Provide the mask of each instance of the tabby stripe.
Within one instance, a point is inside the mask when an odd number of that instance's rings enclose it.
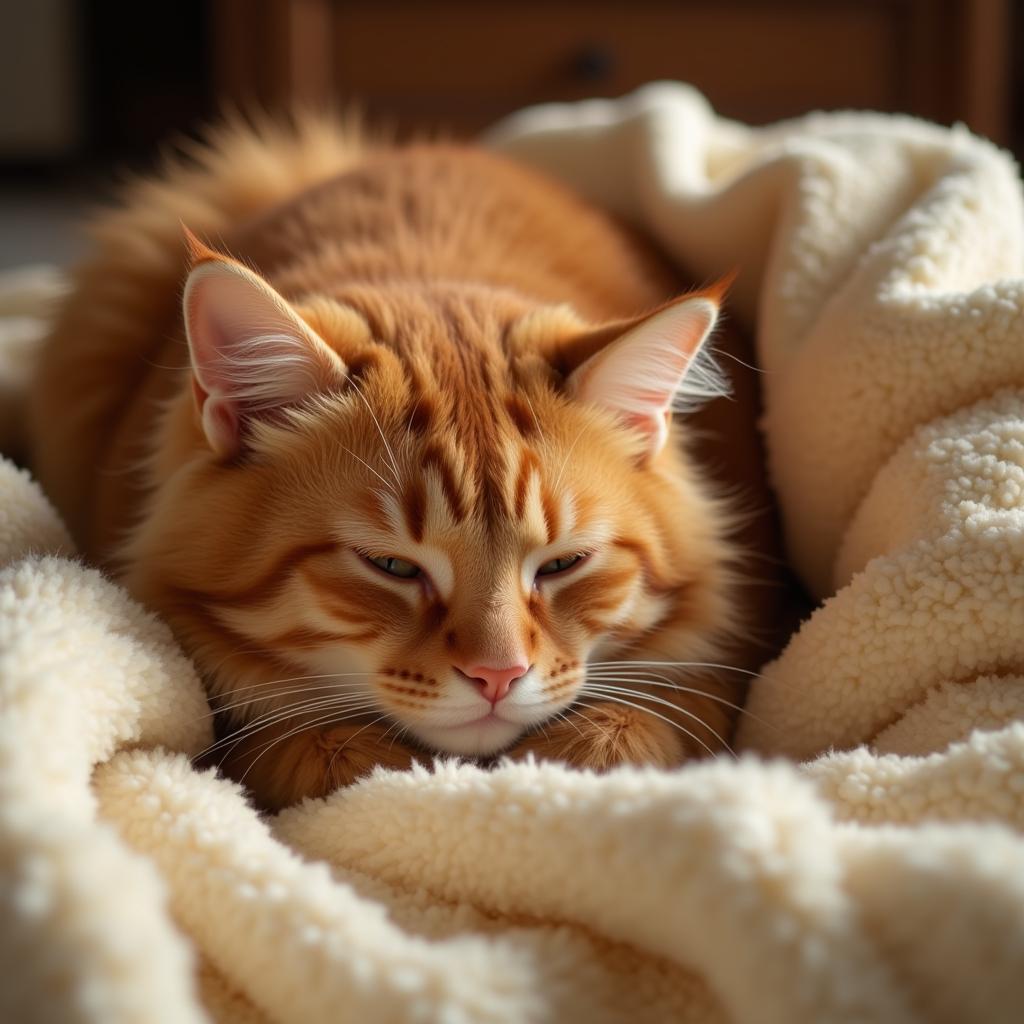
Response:
[[[628,584],[632,582],[635,576],[635,571],[630,568],[615,569],[610,568],[603,571],[596,571],[579,580],[577,584],[566,589],[578,590],[588,593],[592,590],[596,590],[605,595],[611,590],[616,589],[620,590]]]
[[[436,699],[441,695],[436,691],[427,691],[414,687],[402,686],[382,681],[379,685],[388,690],[405,695],[421,697],[427,699]]]
[[[584,600],[582,608],[578,609],[579,612],[599,613],[600,612],[613,612],[617,610],[622,606],[624,595],[620,594],[602,599],[592,600]]]
[[[454,473],[443,453],[436,445],[431,445],[423,452],[422,463],[424,469],[433,468],[439,477],[443,493],[456,523],[461,522],[466,518],[466,513]]]
[[[333,579],[329,580],[322,578],[308,570],[303,573],[303,578],[314,592],[322,609],[332,616],[342,620],[351,625],[363,625],[376,621],[376,616],[368,612],[364,603],[357,605],[349,604],[339,592],[339,581]]]
[[[536,436],[538,430],[538,426],[532,411],[526,402],[519,396],[514,393],[509,393],[505,400],[505,407],[510,419],[524,440],[529,440]]]
[[[603,633],[612,625],[611,621],[606,622],[587,616],[580,616],[578,622],[584,629],[593,634]]]
[[[176,586],[172,589],[182,597],[188,596],[189,601],[206,604],[228,604],[244,607],[262,603],[276,591],[293,571],[311,558],[336,551],[338,546],[335,542],[323,542],[315,544],[299,545],[287,551],[274,562],[270,569],[255,581],[237,590],[228,592],[217,592]]]
[[[432,399],[422,393],[422,387],[418,386],[411,397],[412,407],[406,418],[410,431],[422,437],[431,431],[435,414],[434,404]]]
[[[424,533],[426,514],[426,493],[422,479],[417,478],[409,482],[403,493],[402,509],[408,531],[416,543],[422,542]]]
[[[192,623],[180,631],[189,633],[194,640],[194,647],[211,647],[216,640],[218,648],[225,642],[230,646],[229,654],[218,663],[218,667],[231,661],[232,665],[231,675],[237,674],[238,663],[248,660],[256,663],[264,669],[269,661],[279,669],[293,671],[299,667],[296,663],[280,656],[277,652],[253,646],[255,642],[252,638],[227,626],[210,610],[195,603],[189,592],[173,587],[167,587],[165,592],[171,597],[177,618]]]
[[[304,627],[299,627],[273,637],[266,641],[269,646],[278,647],[301,647],[312,648],[328,646],[339,643],[350,642],[358,642],[377,638],[378,630],[366,630],[361,633],[349,634],[335,633],[311,629]]]
[[[540,463],[539,458],[534,451],[528,448],[523,448],[514,491],[514,513],[517,520],[522,520],[525,512],[525,507],[531,474],[535,471],[539,471]]]
[[[528,607],[534,621],[539,628],[545,632],[550,634],[552,625],[548,611],[541,597],[534,592],[529,598]]]
[[[555,685],[546,687],[543,692],[549,697],[560,693],[566,689],[570,688],[580,682],[579,677],[574,677],[560,682]]]
[[[612,546],[628,551],[637,558],[644,576],[644,582],[647,589],[656,595],[666,595],[670,596],[675,594],[686,584],[672,583],[659,576],[654,570],[651,555],[647,548],[639,542],[619,537],[612,540]]]

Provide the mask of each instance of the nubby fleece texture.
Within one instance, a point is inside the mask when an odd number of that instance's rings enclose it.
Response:
[[[738,738],[741,755],[668,771],[620,769],[601,777],[551,764],[504,765],[490,771],[460,763],[375,774],[352,787],[262,819],[235,784],[192,768],[188,758],[212,742],[212,723],[200,680],[164,625],[76,559],[66,531],[29,475],[4,462],[0,480],[0,1020],[22,1023],[237,1022],[710,1022],[1019,1021],[1024,1014],[1024,197],[1015,165],[986,141],[905,118],[855,114],[815,115],[757,130],[718,118],[691,88],[660,83],[625,99],[532,109],[498,126],[488,143],[554,175],[653,235],[683,269],[710,280],[739,266],[733,308],[756,331],[770,463],[792,564],[822,603],[754,684]],[[26,272],[0,288],[0,447],[18,450],[20,422],[15,410],[57,280]]]

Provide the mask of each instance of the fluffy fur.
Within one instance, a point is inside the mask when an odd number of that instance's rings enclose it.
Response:
[[[367,148],[354,134],[312,121],[296,128],[229,129],[184,164],[135,186],[125,205],[97,222],[98,253],[82,268],[44,354],[32,412],[37,472],[89,556],[114,566],[133,593],[166,618],[198,664],[229,733],[217,757],[269,807],[323,793],[379,764],[403,766],[424,752],[549,757],[599,769],[626,762],[669,766],[722,747],[731,728],[734,686],[692,666],[714,661],[733,618],[725,509],[711,495],[670,421],[668,381],[684,381],[721,299],[715,290],[666,306],[673,287],[657,261],[625,231],[551,182],[504,160],[466,147]],[[473,666],[513,666],[526,668],[497,703],[488,696]],[[387,574],[390,557],[421,569],[414,580]],[[585,555],[550,578],[540,567]],[[186,247],[181,221],[199,236]],[[650,366],[650,387],[634,369]]]

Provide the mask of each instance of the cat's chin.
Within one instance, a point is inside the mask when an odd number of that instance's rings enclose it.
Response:
[[[418,724],[410,729],[423,743],[434,751],[464,756],[483,757],[494,755],[511,745],[523,733],[525,726],[521,723],[513,722],[488,714],[483,718],[462,725],[446,726],[433,726]]]

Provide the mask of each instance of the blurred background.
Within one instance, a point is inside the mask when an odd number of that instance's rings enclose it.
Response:
[[[509,111],[545,101],[620,95],[654,79],[680,79],[698,86],[721,114],[758,124],[818,109],[855,108],[912,113],[942,123],[962,123],[1024,156],[1024,35],[1024,0],[556,0],[372,0],[149,0],[145,4],[103,0],[0,0],[0,268],[41,261],[69,262],[81,251],[74,220],[126,170],[145,170],[169,138],[193,133],[226,104],[285,108],[297,101],[314,105],[358,101],[372,118],[406,134],[426,129],[471,136]]]

